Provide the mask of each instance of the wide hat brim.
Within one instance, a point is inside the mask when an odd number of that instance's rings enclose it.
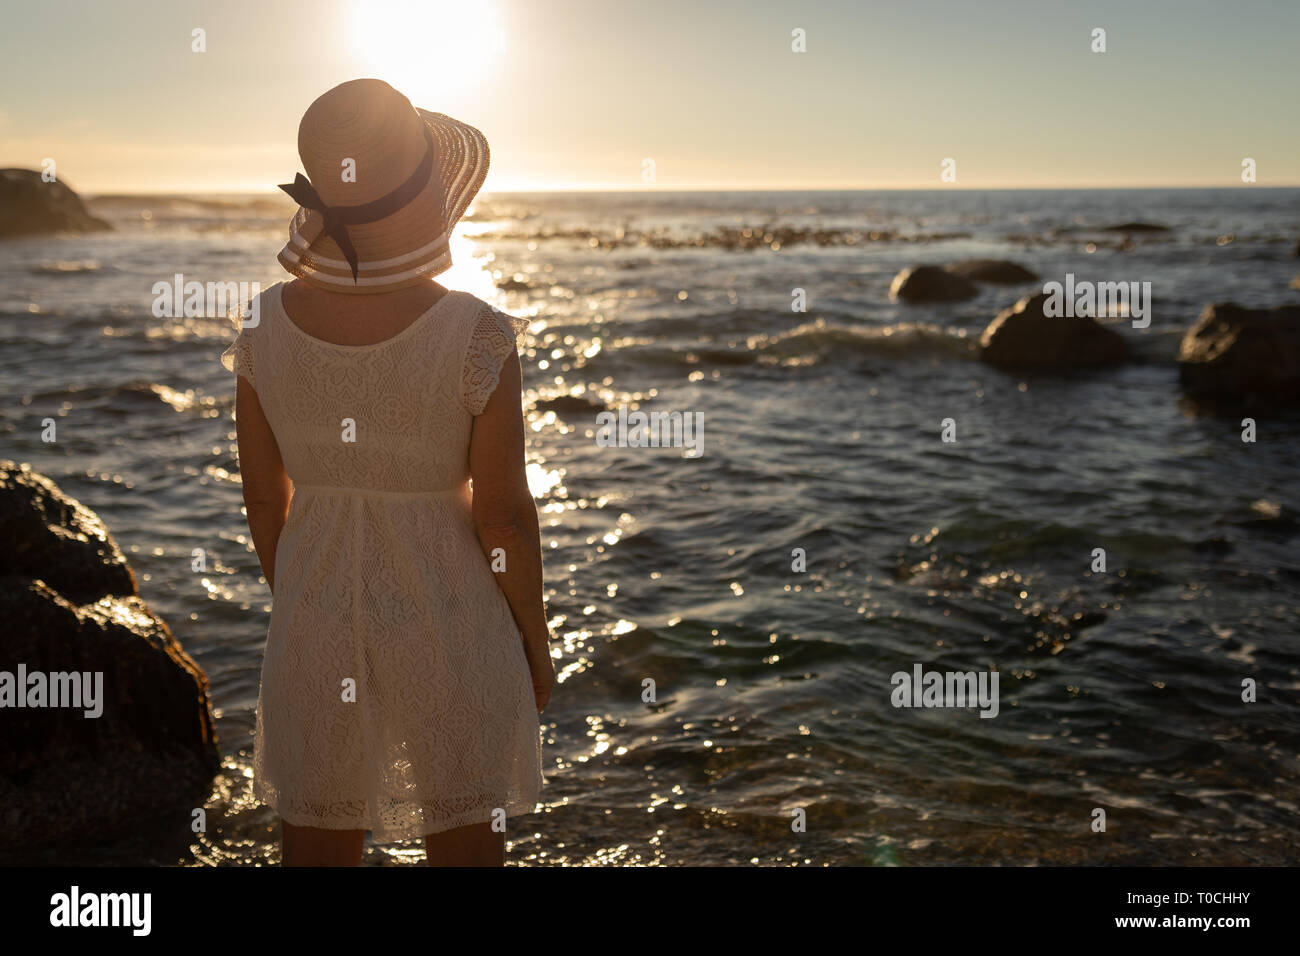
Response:
[[[440,113],[416,110],[433,136],[434,160],[428,184],[413,201],[384,219],[369,223],[348,226],[348,237],[359,255],[356,279],[339,246],[328,235],[322,235],[324,220],[321,213],[301,206],[291,221],[288,241],[277,257],[287,272],[319,287],[343,293],[371,293],[393,290],[425,281],[451,268],[450,239],[452,230],[482,186],[488,170],[490,155],[486,139],[478,129]]]

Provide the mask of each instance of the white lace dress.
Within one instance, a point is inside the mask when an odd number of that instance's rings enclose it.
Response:
[[[540,729],[524,649],[513,615],[477,539],[470,512],[468,448],[473,416],[481,413],[525,322],[502,314],[468,293],[451,291],[397,336],[373,345],[341,346],[313,338],[289,320],[280,303],[281,282],[261,294],[258,326],[243,329],[221,360],[252,383],[274,433],[295,493],[277,546],[274,595],[257,708],[254,753],[254,793],[290,823],[331,829],[369,829],[379,841],[406,839],[507,815],[534,812],[542,786]]]

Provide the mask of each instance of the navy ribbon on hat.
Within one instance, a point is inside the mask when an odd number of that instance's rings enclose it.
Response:
[[[293,183],[278,185],[301,206],[321,213],[324,220],[322,235],[328,235],[339,247],[351,268],[355,284],[358,276],[358,257],[347,231],[347,226],[379,221],[393,214],[414,200],[426,187],[432,170],[434,155],[434,143],[431,131],[426,124],[424,131],[427,148],[425,155],[415,170],[405,182],[390,193],[368,203],[352,206],[332,206],[325,203],[309,180],[301,173],[297,173]]]

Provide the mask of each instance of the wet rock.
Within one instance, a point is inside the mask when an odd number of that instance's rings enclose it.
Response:
[[[957,301],[972,298],[979,291],[973,282],[938,266],[920,266],[903,270],[893,280],[890,290],[891,299],[914,303]]]
[[[1079,316],[1050,317],[1043,313],[1043,306],[1049,297],[1045,292],[1024,298],[998,315],[983,332],[980,341],[980,356],[983,361],[1003,369],[1034,368],[1084,368],[1120,363],[1126,359],[1128,351],[1124,338],[1118,333],[1101,325],[1094,318]]]
[[[578,395],[570,395],[566,394],[538,400],[534,405],[534,409],[538,411],[553,411],[562,416],[575,416],[593,415],[606,409],[604,404],[596,400]]]
[[[62,232],[79,232],[108,230],[112,228],[107,222],[89,214],[78,195],[63,182],[42,182],[40,171],[15,168],[0,169],[0,237],[32,236]]]
[[[1127,233],[1160,233],[1172,231],[1167,226],[1137,221],[1133,221],[1105,226],[1103,231]]]
[[[1300,306],[1285,306],[1269,309],[1250,309],[1231,303],[1216,303],[1207,307],[1183,338],[1179,358],[1180,384],[1191,398],[1237,406],[1245,406],[1300,403]]]
[[[975,259],[949,264],[946,269],[951,273],[973,281],[997,284],[1021,284],[1036,281],[1036,275],[1018,264],[1004,260]]]
[[[1229,540],[1222,536],[1215,536],[1210,538],[1197,542],[1192,545],[1192,550],[1199,552],[1218,554],[1228,554],[1235,548]]]
[[[136,594],[137,588],[132,572],[98,517],[77,501],[63,494],[51,480],[11,462],[0,461],[0,542],[0,573],[21,573],[28,570],[66,598],[82,604],[104,595]]]
[[[0,654],[0,848],[8,861],[24,849],[100,843],[124,832],[144,831],[175,811],[202,806],[220,764],[205,674],[181,648],[163,621],[139,598],[133,574],[99,517],[29,467],[0,460],[0,618],[4,623]],[[57,675],[79,675],[58,683],[82,691],[78,706],[15,706],[18,696],[33,704],[36,674],[49,676],[47,693],[53,694]]]

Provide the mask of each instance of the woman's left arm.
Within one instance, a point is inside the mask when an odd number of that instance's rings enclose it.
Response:
[[[239,463],[248,522],[255,550],[270,589],[274,591],[274,572],[277,543],[286,520],[292,495],[292,484],[285,470],[279,448],[254,388],[242,375],[237,380],[236,405],[236,420]]]

